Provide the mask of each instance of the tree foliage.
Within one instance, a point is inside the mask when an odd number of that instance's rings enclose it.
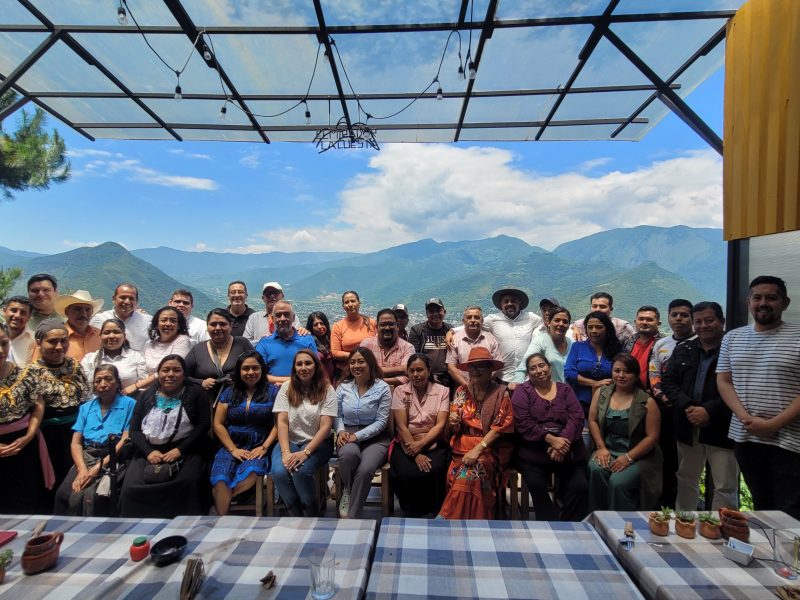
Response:
[[[66,147],[63,139],[55,129],[50,133],[44,130],[46,115],[38,106],[32,114],[24,110],[20,111],[20,117],[16,131],[9,133],[5,131],[0,122],[0,186],[5,199],[13,199],[13,193],[29,189],[44,190],[52,183],[63,183],[70,178],[70,164],[66,157]],[[16,102],[17,96],[13,91],[9,91],[0,98],[0,111]]]
[[[6,269],[0,268],[0,302],[6,299],[14,286],[15,282],[22,276],[23,269],[16,267]]]

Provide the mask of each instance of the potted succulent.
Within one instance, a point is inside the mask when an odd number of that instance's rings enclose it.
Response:
[[[648,523],[650,531],[655,535],[666,536],[669,534],[669,525],[672,515],[672,510],[663,506],[660,511],[654,511],[649,514]]]
[[[699,513],[699,531],[702,536],[709,539],[717,539],[721,538],[720,521],[712,512]]]
[[[696,518],[694,513],[690,511],[676,511],[675,516],[675,531],[680,536],[687,539],[692,539],[696,537]]]
[[[722,535],[725,539],[734,538],[744,542],[749,542],[750,531],[747,519],[743,513],[729,508],[719,508],[721,531]]]
[[[13,552],[11,549],[7,549],[0,552],[0,583],[3,583],[5,578],[7,568],[11,563],[13,559]]]

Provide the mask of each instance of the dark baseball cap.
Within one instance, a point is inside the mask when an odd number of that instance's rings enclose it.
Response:
[[[444,305],[441,299],[434,297],[426,301],[425,305],[426,311],[429,306],[434,305],[444,309]]]

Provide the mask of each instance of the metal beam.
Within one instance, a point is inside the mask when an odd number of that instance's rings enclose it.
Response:
[[[20,98],[4,110],[0,111],[0,124],[9,116],[30,102],[30,98],[24,96],[20,96]]]
[[[658,88],[661,100],[682,120],[721,155],[723,154],[723,146],[722,139],[704,122],[702,118],[693,111],[683,99],[679,96],[628,46],[615,34],[607,29],[604,33],[605,37],[649,80]]]
[[[215,69],[224,82],[232,97],[239,105],[264,142],[269,144],[270,140],[238,92],[236,87],[216,58],[213,55],[211,61],[207,62],[209,68]],[[199,31],[179,0],[164,0],[165,4],[181,28],[183,32],[189,39],[193,45],[199,34]],[[199,49],[196,44],[193,49],[200,54],[201,59],[205,60],[202,55],[202,45]]]
[[[25,74],[47,51],[51,47],[59,40],[62,34],[60,30],[55,30],[36,47],[8,76],[0,85],[0,97],[15,84],[17,80]]]
[[[602,37],[603,33],[608,30],[611,15],[619,2],[619,0],[610,0],[603,14],[603,19],[594,24],[594,27],[578,56],[578,62],[570,77],[565,84],[550,110],[543,124],[540,128],[535,137],[535,141],[539,141],[548,125],[553,118],[558,109],[566,97],[583,68]]]
[[[487,40],[491,38],[493,31],[494,20],[499,0],[490,0],[487,9],[477,46],[476,52],[473,58],[475,68],[479,70],[480,61]],[[467,79],[467,84],[466,93],[462,105],[457,127],[454,137],[454,143],[459,140],[460,134],[466,115],[470,99],[477,76],[476,79]]]
[[[684,72],[700,58],[707,55],[720,43],[725,39],[727,26],[723,26],[679,67],[665,82],[670,88],[675,89],[681,87],[674,83]],[[641,104],[630,116],[631,120],[639,116],[652,102],[658,98],[659,94],[656,92]],[[617,137],[630,123],[626,123],[619,126],[610,136],[612,139]]]
[[[330,35],[369,33],[392,33],[449,31],[456,29],[471,29],[480,30],[483,26],[481,22],[462,22],[454,22],[347,25],[333,25],[325,27]],[[698,20],[729,19],[735,15],[736,10],[718,10],[716,11],[696,11],[626,14],[615,15],[610,19],[611,23],[629,23]],[[203,30],[212,35],[270,35],[274,34],[287,35],[315,35],[320,32],[318,27],[310,26],[204,26]],[[581,25],[594,25],[603,18],[599,14],[579,16],[531,18],[499,20],[494,23],[495,29]],[[110,25],[67,25],[62,27],[66,33],[99,33],[140,34],[136,29],[128,26]],[[147,35],[178,34],[183,33],[182,29],[176,26],[142,25],[140,30]],[[45,32],[50,30],[42,26],[22,24],[0,24],[0,32]]]
[[[326,24],[324,14],[320,0],[314,0],[314,5],[319,27],[317,34],[318,41],[324,45],[330,68],[336,87],[344,118],[351,136],[354,136],[352,129],[352,121],[350,116],[348,107],[333,51],[330,34]]]

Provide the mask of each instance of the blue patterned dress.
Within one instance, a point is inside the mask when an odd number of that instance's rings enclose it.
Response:
[[[220,395],[219,402],[228,405],[227,422],[227,431],[237,448],[251,450],[264,443],[274,425],[274,419],[272,410],[279,386],[269,383],[264,394],[253,397],[248,408],[246,401],[240,401],[235,405],[231,404],[233,397],[233,387],[227,387]],[[239,461],[224,447],[217,452],[212,466],[210,479],[212,486],[221,481],[232,489],[252,473],[262,476],[269,472],[270,451],[266,452],[262,458]]]

